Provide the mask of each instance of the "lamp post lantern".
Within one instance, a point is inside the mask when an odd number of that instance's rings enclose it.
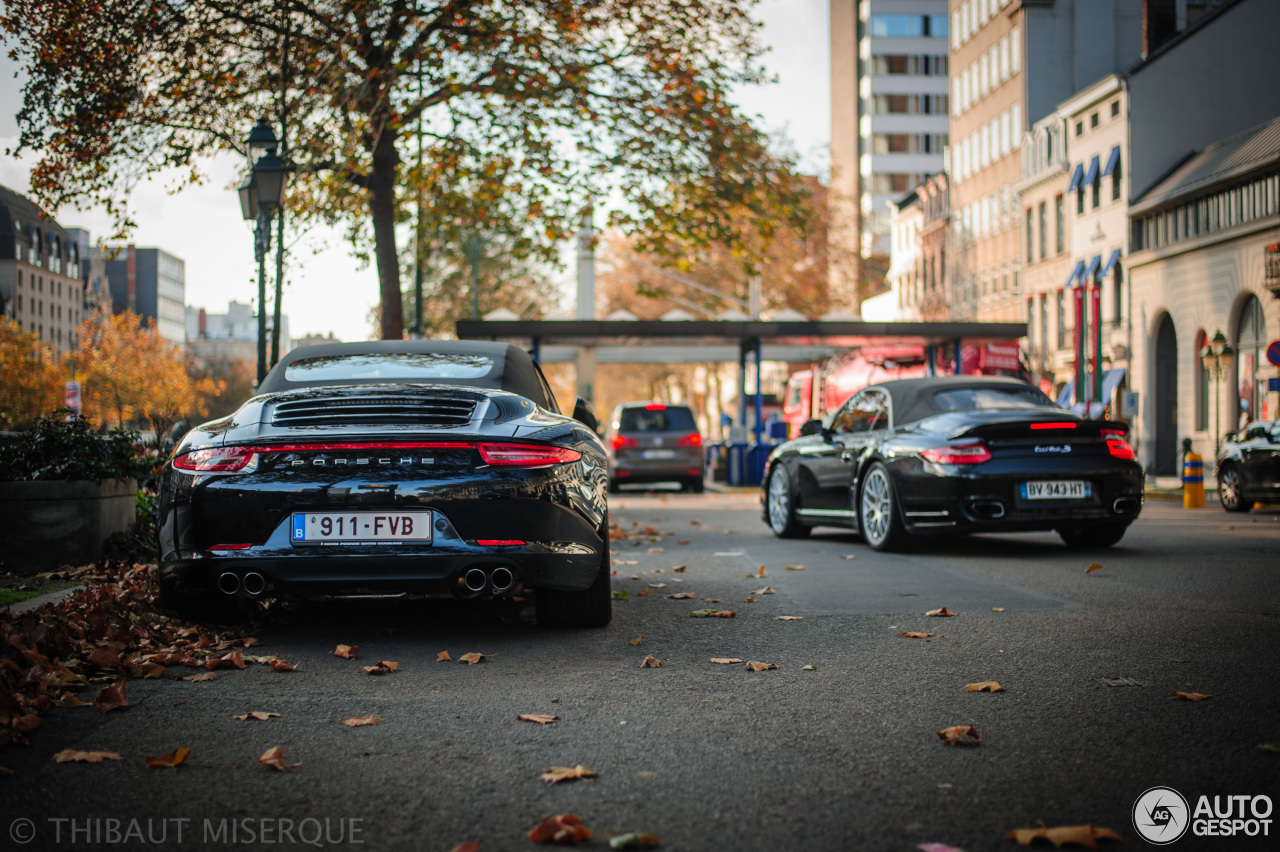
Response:
[[[1234,361],[1235,351],[1219,328],[1200,353],[1203,365],[1212,374],[1214,381],[1215,411],[1215,441],[1214,450],[1216,455],[1221,440],[1220,423],[1221,391],[1221,381],[1226,370],[1230,369]]]
[[[243,219],[255,222],[255,255],[258,265],[258,311],[257,382],[261,383],[267,373],[266,344],[266,294],[265,259],[271,243],[271,219],[282,203],[288,181],[288,169],[276,153],[277,140],[266,119],[260,119],[245,141],[247,153],[250,159],[251,170],[238,189]]]

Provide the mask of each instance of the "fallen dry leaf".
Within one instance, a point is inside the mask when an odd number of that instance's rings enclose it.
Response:
[[[668,585],[665,583],[651,583],[648,587],[655,589],[661,589],[666,587]]]
[[[1002,607],[992,607],[991,610],[993,612],[1004,612],[1006,608]]]
[[[628,645],[637,646],[645,637],[644,635],[640,635],[628,641]]]
[[[658,838],[650,834],[635,832],[625,834],[612,837],[609,842],[610,849],[617,850],[651,848],[661,846]]]
[[[744,660],[740,658],[711,658],[709,662],[719,664],[735,664],[744,662]]]
[[[949,611],[945,606],[938,609],[932,610],[925,613],[926,616],[945,617],[955,616],[956,613]]]
[[[761,565],[759,568],[756,576],[765,576],[765,566]]]
[[[191,747],[179,748],[172,752],[158,757],[146,756],[146,762],[147,766],[157,768],[176,768],[183,763],[191,752]]]
[[[268,664],[271,669],[278,672],[290,672],[295,671],[295,666],[285,661],[276,659],[268,661]]]
[[[549,724],[559,720],[559,716],[543,714],[521,714],[517,716],[518,720],[534,722],[543,725]]]
[[[767,586],[760,589],[751,591],[750,594],[755,595],[776,594],[776,590],[768,586]]]
[[[618,600],[624,600],[630,597],[630,592],[626,590],[614,590],[611,594],[611,598]]]
[[[436,662],[443,661],[453,661],[448,651],[446,650],[438,653],[436,657]]]
[[[458,661],[467,663],[469,666],[483,662],[487,659],[484,654],[476,652],[469,652],[461,656]]]
[[[255,637],[250,636],[242,638],[241,643],[244,648],[248,648],[260,645],[259,640]]]
[[[711,609],[703,609],[692,612],[692,617],[701,618],[713,617],[726,618],[732,618],[736,617],[736,613],[732,611],[719,611]]]
[[[340,643],[332,653],[334,655],[344,659],[353,659],[358,656],[359,652],[358,646],[351,646]]]
[[[285,751],[279,747],[271,747],[259,758],[259,762],[264,765],[285,772],[289,772],[295,767],[301,764],[289,764],[284,761],[284,757]]]
[[[840,559],[847,560],[852,560],[856,558],[856,556],[852,554],[842,554]]]
[[[648,596],[651,592],[651,588],[645,588],[638,592],[639,596]]]
[[[798,620],[803,620],[804,617],[798,616],[783,615],[775,618],[775,620],[791,621]]]
[[[205,682],[214,680],[218,678],[218,675],[212,672],[205,672],[199,674],[183,677],[181,680],[193,682]]]
[[[1256,746],[1256,750],[1274,754],[1280,754],[1280,743],[1276,743],[1261,743]]]
[[[748,661],[745,666],[745,670],[756,672],[779,669],[778,664],[753,661]]]
[[[101,646],[88,656],[88,662],[103,670],[116,670],[120,668],[122,663],[118,654],[113,650],[106,646]]]
[[[480,852],[482,841],[468,841],[460,844],[453,849],[452,852]]]
[[[127,684],[124,677],[119,677],[115,682],[104,688],[94,700],[94,704],[101,712],[105,712],[122,707],[129,707]]]
[[[101,751],[79,751],[67,748],[54,755],[56,763],[73,762],[79,762],[98,763],[105,759],[114,760],[120,760],[121,756],[116,753]]]
[[[398,663],[391,661],[378,661],[375,665],[363,667],[364,672],[373,675],[379,675],[394,672],[398,669]]]
[[[679,593],[666,596],[670,599],[692,599],[696,596],[692,593]]]
[[[1214,696],[1210,694],[1192,693],[1180,691],[1173,691],[1170,696],[1183,700],[1199,701],[1214,697]]]
[[[807,671],[818,671],[817,666],[812,664],[802,666],[802,670]]]
[[[917,638],[929,638],[935,635],[931,633],[915,632],[905,631],[898,634],[900,637]]]
[[[580,764],[575,767],[551,766],[548,772],[542,774],[539,778],[545,782],[552,783],[598,777],[599,773],[591,770]]]
[[[280,717],[279,713],[260,711],[252,711],[248,713],[232,717],[242,721],[247,721],[251,719],[263,721],[266,721],[273,717]]]
[[[792,571],[798,571],[805,570],[805,565],[788,565],[785,570]]]
[[[546,818],[537,826],[530,830],[528,834],[530,841],[540,844],[573,845],[591,839],[592,832],[581,824],[581,819],[571,814],[565,814]]]
[[[642,662],[641,667],[644,668],[656,668],[662,666],[662,662],[657,658],[651,655],[647,655]]]
[[[972,683],[965,686],[963,692],[990,692],[990,693],[1007,691],[1002,687],[998,681],[988,681],[984,682]]]
[[[1077,826],[1042,827],[1033,829],[1018,829],[1011,831],[1006,835],[1006,839],[1016,840],[1019,846],[1029,846],[1039,839],[1046,840],[1059,848],[1067,844],[1079,845],[1094,850],[1098,849],[1097,840],[1106,839],[1123,842],[1123,838],[1108,828],[1087,825]]]
[[[367,716],[363,717],[355,717],[343,720],[342,724],[349,727],[356,727],[379,724],[382,720],[378,717],[374,716]]]
[[[1098,563],[1092,563],[1085,571],[1084,573],[1089,574],[1103,569],[1104,566]]]
[[[650,547],[647,552],[654,553],[659,553],[664,552],[664,549],[661,547]]]
[[[975,727],[971,726],[952,726],[936,732],[940,739],[944,741],[947,745],[954,746],[963,738],[975,745],[980,745],[982,741]]]
[[[678,573],[685,573],[687,565],[680,565],[678,566],[673,566],[671,570]]]

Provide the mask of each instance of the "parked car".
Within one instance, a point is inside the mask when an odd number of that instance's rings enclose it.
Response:
[[[1239,433],[1229,433],[1218,454],[1216,466],[1219,498],[1223,508],[1229,512],[1247,512],[1255,502],[1270,503],[1280,502],[1280,420],[1251,422]]]
[[[700,493],[704,490],[705,456],[703,441],[692,410],[686,405],[650,401],[622,403],[615,408],[605,436],[609,457],[609,486],[614,492],[624,483],[678,482],[689,491]]]
[[[816,525],[852,527],[876,551],[906,548],[913,537],[978,532],[1057,531],[1069,547],[1108,546],[1119,541],[1143,505],[1143,471],[1130,446],[1125,425],[1085,420],[1058,407],[1043,392],[1017,379],[957,376],[888,381],[866,387],[825,419],[817,433],[781,444],[768,458],[762,487],[763,518],[779,538],[803,537]]]
[[[199,425],[185,435],[165,466],[158,495],[161,605],[193,617],[222,617],[237,597],[374,593],[503,597],[532,594],[540,625],[603,626],[611,619],[606,453],[589,410],[580,400],[573,419],[562,414],[539,367],[526,352],[510,344],[460,341],[379,341],[296,348],[269,372],[256,395],[227,418]]]

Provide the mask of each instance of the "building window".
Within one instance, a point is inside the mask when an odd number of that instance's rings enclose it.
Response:
[[[1113,325],[1118,326],[1122,325],[1124,302],[1123,294],[1124,280],[1122,265],[1118,260],[1114,265],[1112,276],[1113,280],[1112,295],[1113,299],[1112,310],[1112,317]]]
[[[1099,123],[1099,113],[1095,111],[1090,117],[1090,127],[1094,128],[1098,127]]]
[[[902,14],[872,14],[870,20],[870,36],[875,37],[918,37],[931,34],[927,31],[929,16]],[[946,34],[945,22],[942,27],[942,35]]]
[[[1061,254],[1065,249],[1065,215],[1064,198],[1062,194],[1055,197],[1055,212],[1056,244],[1055,242],[1056,253]]]
[[[1060,350],[1066,347],[1067,320],[1066,307],[1066,295],[1064,289],[1057,291],[1057,304],[1056,347]]]
[[[1101,177],[1097,176],[1091,186],[1092,190],[1092,208],[1096,209],[1100,206],[1101,192]]]
[[[1077,197],[1077,215],[1083,214],[1085,210],[1085,187],[1082,182],[1077,189],[1076,195]]]
[[[1040,250],[1039,257],[1042,261],[1047,256],[1048,234],[1048,224],[1047,203],[1042,201],[1039,205],[1038,211],[1039,221],[1039,230]]]
[[[1114,201],[1119,200],[1121,196],[1122,172],[1122,167],[1121,158],[1117,157],[1111,174],[1112,180],[1112,186],[1111,199]]]
[[[1195,345],[1191,353],[1193,358],[1195,380],[1194,395],[1194,430],[1199,431],[1206,431],[1209,427],[1209,399],[1210,395],[1209,370],[1204,366],[1200,354],[1209,341],[1206,333],[1203,329],[1197,332],[1195,339]]]
[[[1119,116],[1120,110],[1120,105],[1118,99],[1111,103],[1110,108],[1110,114],[1112,118]]]

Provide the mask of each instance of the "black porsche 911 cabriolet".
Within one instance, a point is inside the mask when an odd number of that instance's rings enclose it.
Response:
[[[385,594],[504,596],[532,594],[540,625],[602,627],[611,619],[606,453],[589,406],[579,400],[574,419],[561,414],[546,380],[529,353],[509,344],[465,341],[381,341],[296,348],[269,372],[256,394],[229,417],[197,426],[182,439],[164,468],[158,495],[161,605],[193,618],[224,618],[240,599],[270,595]]]
[[[1039,390],[1019,380],[992,377],[952,376],[889,381],[864,388],[828,417],[815,432],[780,445],[769,457],[763,479],[764,519],[778,537],[801,537],[817,525],[852,526],[875,550],[902,550],[914,536],[1056,530],[1069,547],[1107,547],[1119,541],[1142,510],[1144,477],[1123,424],[1084,420],[1058,407]]]

